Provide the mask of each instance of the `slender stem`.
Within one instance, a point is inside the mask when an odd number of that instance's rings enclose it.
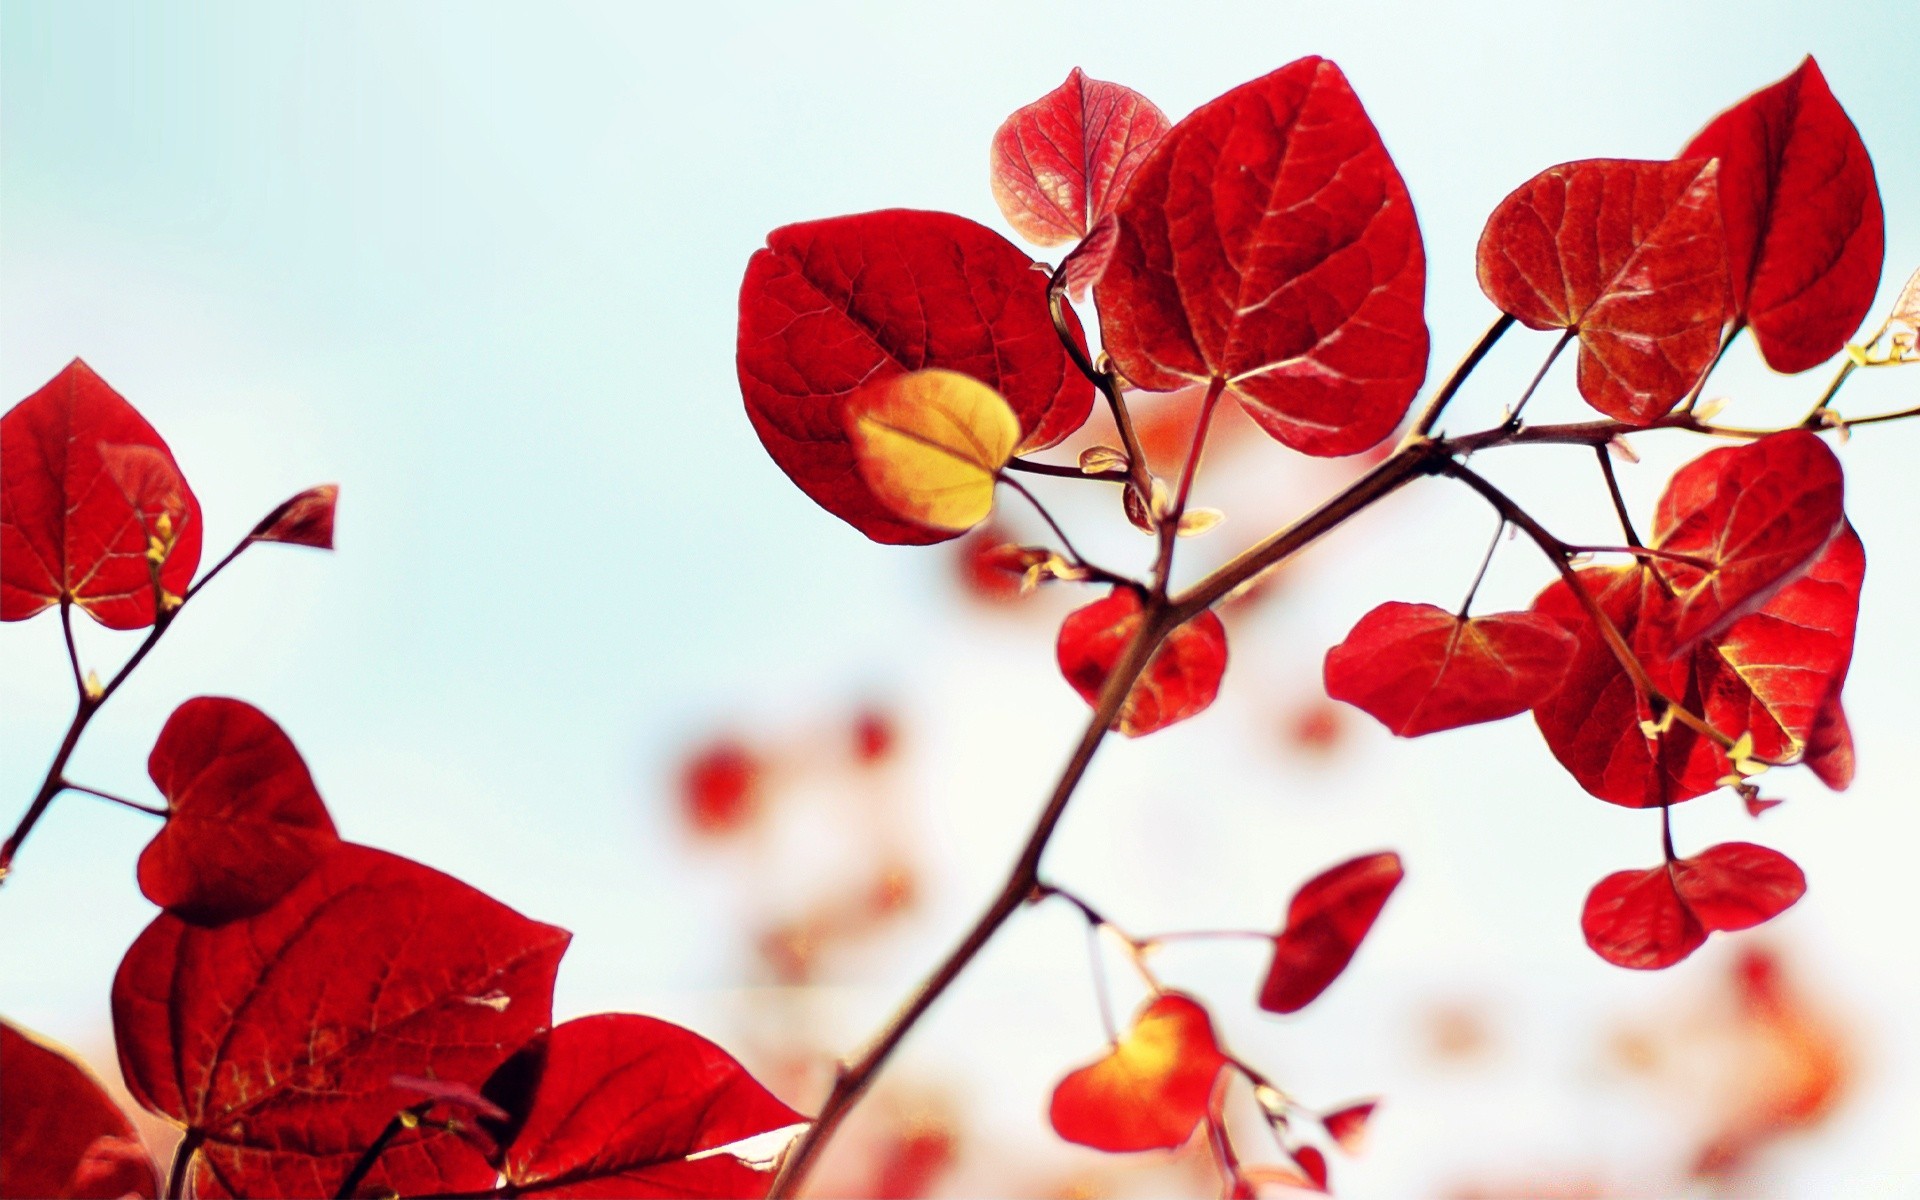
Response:
[[[1520,428],[1522,412],[1564,349],[1576,336],[1575,329],[1567,329],[1556,342],[1543,363],[1532,378],[1517,403],[1507,416],[1504,426],[1515,429]]]
[[[1670,863],[1676,861],[1677,857],[1672,836],[1671,819],[1671,804],[1663,804],[1661,808],[1662,820],[1662,840],[1665,859]]]
[[[1609,447],[1604,444],[1596,444],[1594,450],[1614,508],[1628,544],[1636,547],[1642,544],[1634,526],[1618,482]]]
[[[137,811],[164,818],[170,815],[168,808],[147,805],[121,797],[117,795],[62,779],[61,784],[63,789],[89,795]]]
[[[1060,343],[1075,365],[1106,398],[1129,463],[1130,484],[1137,489],[1143,505],[1152,493],[1150,468],[1120,390],[1118,381],[1112,372],[1095,365],[1088,357],[1067,320],[1066,267],[1064,262],[1051,276],[1048,295],[1050,316]]]
[[[204,1133],[198,1129],[188,1129],[176,1147],[170,1165],[166,1187],[163,1193],[163,1200],[179,1200],[183,1197],[186,1178],[190,1164],[204,1139]]]
[[[1174,931],[1137,938],[1137,944],[1143,948],[1151,948],[1175,942],[1210,940],[1258,940],[1272,943],[1275,939],[1275,934],[1253,930],[1210,929]]]
[[[1025,498],[1041,517],[1059,540],[1071,561],[1077,566],[1090,566],[1074,546],[1071,540],[1049,511],[1034,494],[1017,480],[1002,474],[1001,481]]]
[[[1184,513],[1198,469],[1213,416],[1225,387],[1225,377],[1216,375],[1210,381],[1199,413],[1186,460],[1180,474],[1172,508],[1160,518],[1159,546],[1152,576],[1156,593],[1163,596],[1171,570],[1179,524]]]
[[[1491,561],[1507,529],[1508,523],[1503,515],[1499,521],[1494,535],[1489,544],[1472,582],[1456,614],[1457,618],[1463,621],[1467,619],[1472,604],[1490,566]]]
[[[65,646],[77,695],[84,697],[86,690],[83,672],[78,656],[72,621],[72,601],[70,597],[62,596],[59,608]]]
[[[1104,1032],[1110,1045],[1117,1046],[1120,1038],[1111,998],[1110,987],[1100,943],[1102,925],[1088,921],[1085,927],[1085,932],[1091,976]]]
[[[1456,367],[1421,414],[1408,437],[1408,441],[1423,439],[1431,435],[1447,405],[1462,385],[1497,342],[1517,321],[1512,315],[1503,313],[1489,328]]]
[[[1865,425],[1908,419],[1920,416],[1920,406],[1905,409],[1855,418],[1850,417],[1841,419],[1841,424],[1848,428]]]
[[[417,1125],[433,1102],[425,1101],[395,1114],[373,1141],[369,1143],[352,1165],[335,1194],[335,1200],[350,1200],[387,1148],[404,1130]]]
[[[1679,411],[1689,414],[1693,411],[1710,378],[1722,361],[1734,342],[1745,327],[1744,321],[1736,321],[1729,329],[1723,339],[1716,354],[1679,407]]]
[[[1124,483],[1132,477],[1127,471],[1111,470],[1087,473],[1074,466],[1036,462],[1015,457],[1007,462],[1005,469],[1053,477]]]
[[[793,1143],[769,1191],[770,1198],[796,1195],[824,1147],[904,1037],[974,959],[1011,915],[1034,894],[1043,855],[1094,755],[1107,736],[1133,684],[1159,644],[1175,625],[1163,604],[1150,598],[1139,626],[1107,678],[1089,722],[1002,887],[976,923],[857,1058],[843,1065],[814,1123]]]
[[[1801,423],[1802,427],[1811,428],[1818,427],[1822,422],[1822,415],[1848,378],[1852,375],[1858,364],[1849,356],[1842,364],[1828,386],[1810,409]],[[1873,341],[1880,339],[1878,333]],[[1859,423],[1848,420],[1848,424]]]

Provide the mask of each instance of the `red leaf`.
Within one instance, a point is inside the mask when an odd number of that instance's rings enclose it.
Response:
[[[750,260],[741,291],[737,367],[747,412],[769,455],[809,497],[874,540],[894,544],[930,544],[955,535],[900,519],[870,491],[859,472],[840,411],[845,399],[867,382],[925,368],[947,368],[970,376],[1000,392],[1014,410],[1024,434],[1021,453],[1054,445],[1081,426],[1091,411],[1093,388],[1061,347],[1049,313],[1046,276],[1008,239],[966,218],[935,212],[889,210],[782,227]],[[1068,311],[1069,327],[1081,342],[1077,319]]]
[[[1378,1101],[1366,1101],[1325,1114],[1322,1118],[1322,1124],[1328,1134],[1342,1150],[1349,1154],[1356,1154],[1361,1150],[1371,1116],[1377,1106]]]
[[[1574,655],[1576,640],[1551,618],[1532,613],[1501,613],[1464,620],[1433,605],[1387,602],[1370,611],[1325,658],[1325,685],[1329,696],[1361,707],[1398,736],[1409,737],[1504,718],[1526,711],[1558,687]]]
[[[1106,1056],[1067,1075],[1053,1092],[1049,1118],[1056,1133],[1065,1140],[1111,1153],[1174,1148],[1184,1145],[1207,1112],[1216,1078],[1227,1060],[1218,1048],[1207,1011],[1191,998],[1179,993],[1162,993],[1141,1008],[1129,1030]]]
[[[1076,66],[1062,85],[1011,115],[995,133],[991,157],[993,194],[1008,222],[1028,240],[1043,247],[1085,237],[1100,217],[1110,212],[1148,151],[1169,128],[1165,115],[1141,94],[1118,84],[1089,79]]]
[[[1871,309],[1881,272],[1884,247],[1883,213],[1872,163],[1855,127],[1832,94],[1817,64],[1810,56],[1788,77],[1755,93],[1714,119],[1682,152],[1682,157],[1720,159],[1720,187],[1735,313],[1751,326],[1762,354],[1773,369],[1790,374],[1814,367],[1840,351]]]
[[[1313,1189],[1324,1193],[1328,1191],[1329,1185],[1328,1165],[1324,1154],[1315,1147],[1302,1145],[1292,1151],[1292,1157],[1299,1166]]]
[[[161,1186],[154,1166],[131,1123],[88,1070],[59,1051],[0,1020],[0,1113],[0,1194],[9,1197],[58,1197],[64,1200],[105,1200],[130,1194],[146,1198],[158,1196]]]
[[[1122,375],[1138,388],[1166,392],[1219,377],[1270,435],[1298,450],[1324,456],[1358,453],[1385,438],[1400,421],[1424,377],[1429,345],[1423,313],[1426,262],[1415,216],[1404,184],[1359,101],[1335,64],[1310,56],[1227,93],[1178,122],[1147,157],[1116,211],[1119,225],[1113,256],[1096,290],[1104,345]]]
[[[691,1156],[806,1121],[774,1097],[719,1046],[669,1023],[633,1014],[600,1014],[563,1023],[531,1044],[501,1075],[538,1078],[524,1104],[507,1103],[520,1114],[501,1169],[517,1195],[555,1197],[764,1196],[772,1174],[751,1168],[730,1153],[689,1160]]]
[[[1290,903],[1285,926],[1276,939],[1273,958],[1259,997],[1260,1008],[1285,1015],[1299,1011],[1320,995],[1346,968],[1404,874],[1400,858],[1394,852],[1380,852],[1344,862],[1321,873],[1300,888]]]
[[[1118,221],[1109,213],[1100,217],[1086,237],[1063,258],[1061,264],[1068,293],[1075,301],[1084,300],[1088,291],[1100,281],[1111,261],[1118,238]]]
[[[1112,727],[1129,737],[1142,736],[1203,712],[1215,700],[1228,658],[1225,629],[1216,615],[1208,610],[1171,632],[1155,652],[1122,705]],[[1064,677],[1089,705],[1096,705],[1106,680],[1142,622],[1140,599],[1130,588],[1116,587],[1107,597],[1070,614],[1062,624],[1057,643],[1057,659]]]
[[[149,531],[164,511],[172,527],[170,547],[158,574],[164,591],[183,596],[199,563],[202,536],[200,508],[157,432],[123,399],[78,358],[50,382],[0,418],[0,620],[22,620],[66,599],[76,603],[107,628],[126,630],[152,625],[157,611],[148,561]],[[106,452],[118,458],[127,484],[140,490],[138,511],[109,472],[103,446],[152,450],[174,473],[170,478],[131,449]]]
[[[1510,194],[1492,213],[1480,239],[1477,256],[1480,286],[1494,303],[1532,329],[1575,329],[1581,344],[1577,387],[1590,405],[1615,419],[1643,426],[1669,411],[1692,387],[1717,355],[1721,332],[1730,314],[1726,259],[1716,187],[1717,166],[1705,161],[1666,162],[1596,159],[1563,164],[1544,171]]]
[[[1854,745],[1849,723],[1840,700],[1839,692],[1836,687],[1818,711],[1807,741],[1805,763],[1824,784],[1834,791],[1844,791],[1852,784],[1855,771]]]
[[[189,920],[210,923],[251,915],[267,908],[298,883],[339,843],[335,828],[298,751],[279,726],[255,707],[231,698],[199,697],[180,705],[166,723],[149,757],[149,775],[170,804],[167,823],[139,857],[138,876],[142,893],[154,903]]]
[[[326,484],[307,489],[279,505],[257,524],[248,537],[252,540],[294,544],[329,550],[333,549],[334,523],[339,487],[335,484]]]
[[[1656,559],[1652,565],[1667,585],[1672,602],[1662,605],[1662,640],[1671,651],[1683,648],[1702,635],[1717,632],[1758,608],[1813,563],[1844,523],[1841,464],[1821,438],[1806,430],[1775,433],[1745,445],[1712,450],[1684,466],[1672,477],[1656,509],[1652,541],[1656,548],[1705,560],[1712,567],[1707,571],[1672,559]]]
[[[731,738],[722,738],[703,747],[681,767],[679,785],[682,814],[696,834],[723,835],[736,832],[752,822],[763,806],[761,782],[765,769],[760,757],[745,745]]]
[[[344,843],[274,906],[253,917],[205,928],[163,913],[140,935],[121,964],[113,985],[113,1019],[123,1073],[136,1100],[205,1138],[192,1175],[199,1196],[332,1196],[359,1154],[415,1096],[392,1083],[397,1074],[479,1085],[513,1051],[550,1023],[553,976],[569,934],[527,919],[459,881],[403,858]],[[367,1179],[367,1187],[402,1193],[481,1190],[492,1186],[495,1169],[457,1135],[425,1127],[401,1133]]]
[[[1605,878],[1590,892],[1581,921],[1588,944],[1607,962],[1633,969],[1661,969],[1687,958],[1712,932],[1741,930],[1763,923],[1797,902],[1806,889],[1804,875],[1790,859],[1774,850],[1747,843],[1722,843],[1697,855],[1644,871],[1620,871]]]

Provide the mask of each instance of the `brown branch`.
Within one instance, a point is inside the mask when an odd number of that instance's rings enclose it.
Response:
[[[1417,420],[1407,440],[1411,442],[1424,439],[1431,435],[1447,405],[1462,385],[1499,340],[1517,321],[1512,315],[1503,313],[1489,328],[1455,368]]]

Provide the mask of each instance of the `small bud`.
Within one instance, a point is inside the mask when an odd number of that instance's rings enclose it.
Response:
[[[1126,471],[1129,467],[1129,459],[1123,451],[1117,448],[1103,445],[1096,445],[1082,452],[1078,461],[1079,468],[1083,474],[1091,475],[1114,471]]]
[[[1137,488],[1130,483],[1123,491],[1123,506],[1125,514],[1130,523],[1143,532],[1151,534],[1156,531],[1156,526]]]
[[[1694,418],[1702,422],[1710,422],[1726,408],[1728,400],[1725,396],[1714,398],[1696,406],[1693,411]]]
[[[1177,537],[1194,537],[1206,533],[1220,523],[1224,518],[1224,514],[1221,510],[1212,508],[1192,508],[1183,513],[1177,527]]]
[[[99,700],[104,694],[104,687],[95,670],[88,670],[83,683],[83,692],[89,700]]]
[[[1630,464],[1637,464],[1641,461],[1636,451],[1621,437],[1614,437],[1608,444],[1608,450],[1616,457]]]
[[[1858,344],[1852,343],[1846,343],[1845,350],[1848,359],[1857,367],[1864,367],[1870,365],[1870,360],[1866,348]]]

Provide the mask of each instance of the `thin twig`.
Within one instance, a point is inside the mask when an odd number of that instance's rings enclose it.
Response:
[[[72,621],[72,597],[62,595],[59,608],[65,646],[76,690],[76,695],[84,697],[86,688],[83,672],[78,656]]]
[[[170,815],[169,809],[140,803],[108,792],[71,782],[63,779],[61,783],[63,790],[74,791],[100,799],[137,811],[164,818]]]
[[[1430,437],[1447,405],[1462,385],[1499,340],[1517,321],[1512,315],[1503,313],[1489,328],[1455,368],[1421,414],[1408,436],[1409,442]]]
[[[1457,618],[1462,621],[1467,620],[1473,602],[1490,566],[1491,561],[1507,531],[1508,523],[1503,515],[1498,522],[1495,534],[1491,540],[1470,586],[1456,614]]]

